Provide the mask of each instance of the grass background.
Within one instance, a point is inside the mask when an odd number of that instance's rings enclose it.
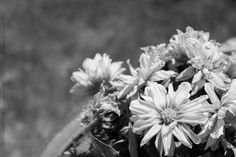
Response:
[[[195,29],[207,31],[211,32],[211,38],[221,42],[236,35],[236,0],[230,0],[131,0],[0,0],[1,27],[0,80],[1,95],[0,100],[1,120],[1,141],[0,152],[9,157],[29,157],[38,156],[55,134],[59,130],[81,111],[81,106],[86,102],[76,99],[70,95],[69,91],[73,84],[70,79],[71,73],[81,66],[83,60],[87,57],[92,57],[97,53],[108,53],[115,61],[120,60],[124,61],[131,57],[131,63],[136,64],[140,53],[139,47],[167,42],[172,35],[176,33],[176,29],[184,30],[186,26],[191,26]]]

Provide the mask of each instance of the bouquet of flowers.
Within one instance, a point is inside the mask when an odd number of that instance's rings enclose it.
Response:
[[[141,48],[142,52],[139,59],[139,66],[135,69],[128,59],[127,63],[130,74],[124,73],[125,69],[122,65],[122,62],[113,62],[107,54],[96,54],[93,59],[87,58],[83,63],[82,68],[72,73],[72,79],[75,83],[70,92],[81,99],[85,98],[91,98],[80,116],[80,122],[84,127],[76,132],[63,149],[61,157],[68,156],[72,157],[79,156],[75,149],[82,143],[84,137],[90,138],[90,151],[95,156],[111,157],[116,156],[125,157],[174,156],[178,157],[191,156],[236,156],[236,53],[232,51],[223,51],[220,44],[209,38],[209,33],[195,30],[187,26],[185,33],[177,29],[177,34],[173,35],[167,44],[162,44],[155,46],[149,46]]]

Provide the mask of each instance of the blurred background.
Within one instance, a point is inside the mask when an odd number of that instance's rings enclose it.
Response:
[[[130,58],[133,65],[137,64],[140,51],[140,47],[157,44],[168,41],[171,36],[176,33],[176,28],[185,31],[185,26],[191,26],[195,29],[207,31],[211,32],[211,38],[219,42],[223,42],[229,38],[236,36],[236,0],[230,0],[131,0],[0,0],[1,22],[1,54],[0,77],[1,99],[0,103],[1,117],[1,141],[0,152],[3,152],[3,157],[31,157],[39,155],[53,136],[81,111],[81,106],[86,102],[76,99],[70,95],[69,90],[74,85],[70,79],[71,73],[79,68],[85,58],[92,57],[97,53],[107,53],[116,61],[120,60],[125,61]]]

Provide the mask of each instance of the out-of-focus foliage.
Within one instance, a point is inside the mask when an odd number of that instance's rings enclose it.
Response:
[[[46,144],[53,136],[57,130],[63,127],[69,120],[80,112],[84,103],[71,97],[69,93],[69,89],[73,84],[70,79],[71,74],[77,67],[81,67],[82,61],[87,57],[91,57],[98,52],[106,52],[115,60],[125,60],[131,57],[131,62],[137,63],[140,52],[139,47],[147,45],[154,45],[168,40],[171,35],[175,33],[176,28],[183,30],[187,25],[191,26],[195,29],[204,30],[211,33],[211,37],[220,42],[232,37],[236,36],[236,4],[235,0],[201,0],[197,1],[193,0],[149,0],[145,1],[113,0],[108,1],[104,0],[10,0],[1,0],[0,4],[1,18],[1,29],[4,34],[4,40],[1,32],[1,44],[3,40],[5,45],[1,49],[0,83],[1,93],[0,109],[4,115],[4,119],[0,118],[4,123],[3,127],[4,133],[4,147],[0,148],[1,152],[5,152],[3,156],[16,157],[26,157],[36,156],[42,151]]]

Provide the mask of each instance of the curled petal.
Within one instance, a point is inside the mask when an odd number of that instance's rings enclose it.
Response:
[[[210,134],[213,139],[218,139],[220,136],[224,134],[224,125],[225,123],[223,119],[217,119],[216,123],[211,133],[212,134]]]
[[[195,83],[200,81],[203,77],[203,75],[202,71],[198,71],[194,76],[192,82],[192,84],[196,84]]]
[[[172,77],[176,77],[177,75],[177,73],[173,71],[168,70],[170,71],[160,70],[158,71],[157,71],[151,75],[150,80],[151,81],[157,81],[166,80]]]
[[[181,143],[190,148],[192,148],[192,146],[189,140],[188,139],[188,138],[184,133],[178,126],[178,124],[173,130],[173,134]]]
[[[205,90],[207,94],[208,94],[212,104],[216,105],[218,109],[220,106],[220,101],[214,90],[214,86],[212,85],[213,84],[207,83],[205,85]]]

